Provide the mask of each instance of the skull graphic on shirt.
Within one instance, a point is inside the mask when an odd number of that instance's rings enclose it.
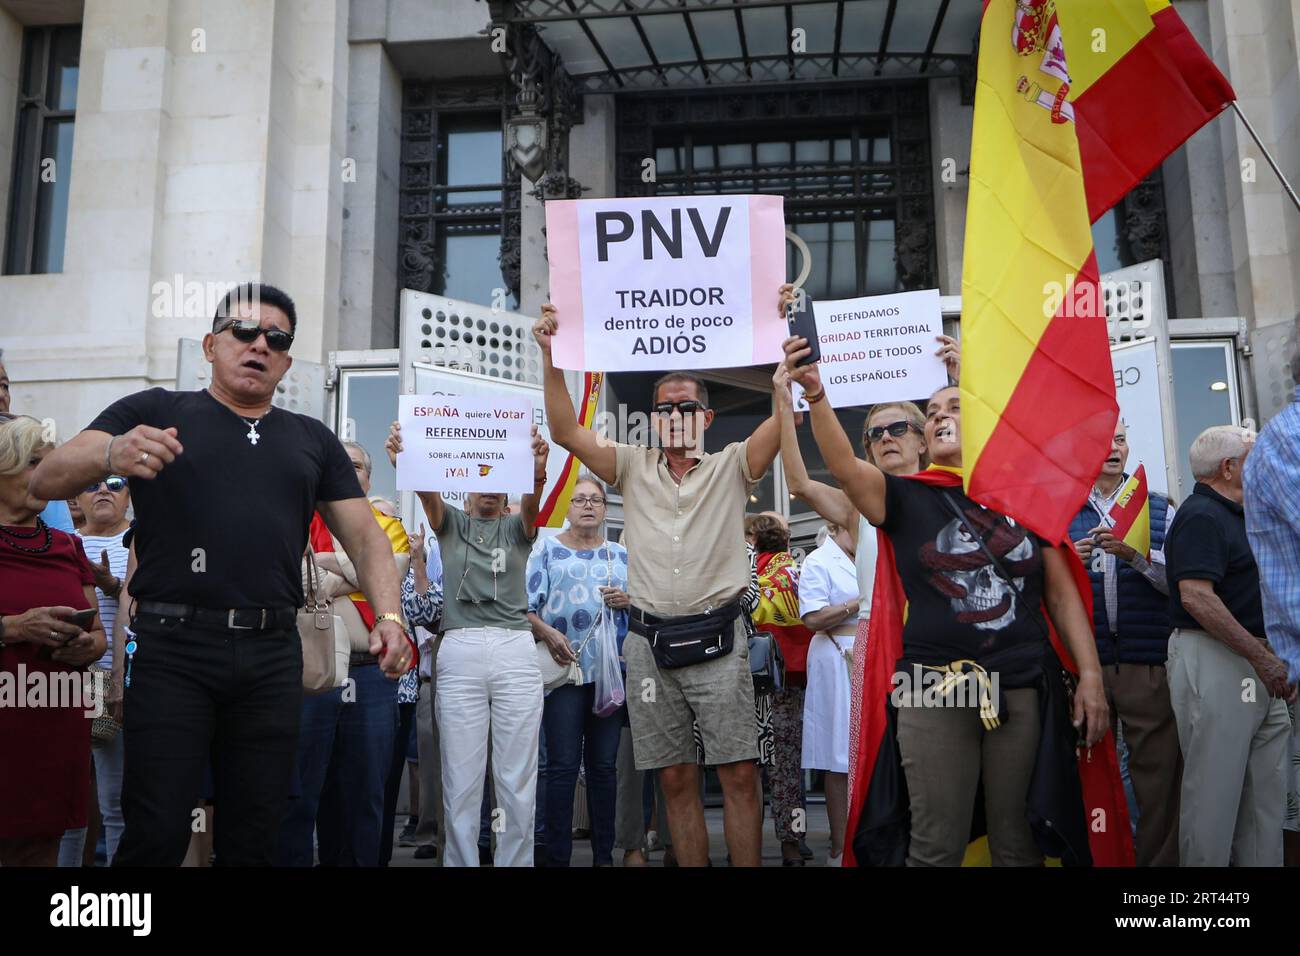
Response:
[[[1016,615],[1016,589],[1023,586],[1023,576],[1034,567],[1034,547],[1026,529],[1007,518],[980,507],[965,509],[965,523],[955,518],[939,531],[934,542],[923,545],[920,556],[922,563],[931,570],[930,583],[947,597],[959,623],[970,624],[981,630],[999,631],[1012,624]],[[991,553],[998,558],[1015,582],[1015,589],[999,572],[971,532],[980,536]]]

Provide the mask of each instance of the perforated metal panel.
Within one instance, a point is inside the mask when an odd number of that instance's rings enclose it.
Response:
[[[1116,345],[1162,335],[1167,327],[1167,305],[1162,260],[1150,260],[1143,263],[1101,274],[1101,285],[1111,345]]]
[[[1291,401],[1295,388],[1290,369],[1290,359],[1295,341],[1296,322],[1285,322],[1253,330],[1250,337],[1253,355],[1252,364],[1255,380],[1260,426]]]
[[[541,355],[531,333],[534,318],[505,310],[495,311],[490,307],[436,295],[405,290],[402,294],[402,321],[404,329],[405,358],[492,377],[538,385],[542,383]]]
[[[277,386],[273,402],[274,406],[318,419],[328,425],[325,392],[327,370],[325,365],[295,358],[293,365]],[[211,383],[211,364],[203,357],[201,340],[180,339],[178,343],[177,374],[177,391],[191,391],[205,388]]]

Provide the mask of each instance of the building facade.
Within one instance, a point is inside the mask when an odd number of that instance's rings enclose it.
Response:
[[[300,305],[296,359],[328,366],[341,354],[378,356],[352,384],[379,412],[398,382],[386,363],[399,343],[401,290],[415,290],[526,316],[536,314],[547,292],[543,202],[553,198],[775,191],[786,196],[787,222],[812,253],[808,289],[824,299],[928,287],[959,296],[979,3],[974,0],[166,0],[0,0],[0,348],[13,385],[13,410],[52,419],[65,438],[121,394],[178,381],[178,341],[202,338],[219,295],[232,283],[257,278],[286,288]],[[1185,441],[1207,424],[1267,418],[1290,392],[1284,358],[1300,308],[1300,218],[1244,126],[1228,110],[1182,147],[1094,227],[1102,272],[1159,259],[1173,341],[1174,391]],[[1300,0],[1177,0],[1174,6],[1233,85],[1243,109],[1287,178],[1300,183]],[[710,375],[722,416],[715,441],[742,435],[768,413],[769,371],[736,369]],[[649,375],[612,376],[606,401],[646,407]],[[790,509],[778,476],[759,489],[754,505]],[[325,380],[338,391],[337,360]],[[791,245],[790,276],[801,267]]]

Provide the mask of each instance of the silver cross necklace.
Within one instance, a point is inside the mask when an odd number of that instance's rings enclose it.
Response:
[[[261,437],[257,430],[259,425],[271,412],[271,408],[270,407],[261,419],[250,419],[240,416],[249,426],[249,430],[245,437],[247,438],[251,445],[256,446]]]

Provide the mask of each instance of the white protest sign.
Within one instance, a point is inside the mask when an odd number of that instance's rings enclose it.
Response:
[[[547,241],[551,300],[557,307],[557,327],[551,355],[557,367],[577,370],[638,371],[750,366],[779,360],[785,327],[777,305],[785,268],[783,200],[778,196],[732,195],[547,201]]]
[[[525,400],[501,397],[440,396],[403,395],[399,397],[399,420],[402,430],[403,450],[397,460],[397,489],[475,493],[527,493],[533,488],[533,466],[531,446],[532,406]]]
[[[935,338],[943,333],[939,291],[935,289],[851,299],[813,302],[821,352],[820,377],[832,407],[839,408],[926,397],[949,382],[945,365],[935,354],[939,346]]]
[[[1121,418],[1127,427],[1129,455],[1125,470],[1131,475],[1140,463],[1145,465],[1149,489],[1167,494],[1169,485],[1164,440],[1164,421],[1157,370],[1156,343],[1153,339],[1112,348],[1112,363],[1114,371],[1116,396]]]

